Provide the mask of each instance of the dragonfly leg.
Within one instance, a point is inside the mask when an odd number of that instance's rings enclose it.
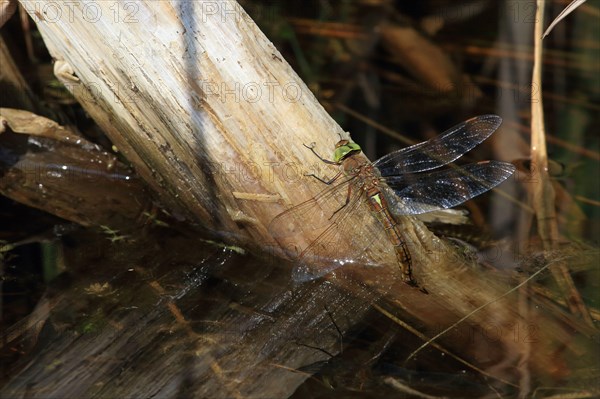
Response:
[[[339,162],[331,161],[324,158],[319,155],[314,149],[314,143],[309,146],[310,145],[303,144],[304,146],[310,150],[311,150],[311,152],[323,162],[327,164],[336,165],[340,165],[341,163]]]
[[[352,184],[348,185],[348,191],[346,199],[344,204],[339,208],[335,211],[334,211],[332,215],[329,219],[330,220],[340,211],[348,205],[350,201],[352,190]]]
[[[312,173],[304,175],[306,176],[310,176],[315,178],[321,182],[325,184],[330,185],[342,175],[342,172],[340,171],[332,178],[328,180],[323,179]]]

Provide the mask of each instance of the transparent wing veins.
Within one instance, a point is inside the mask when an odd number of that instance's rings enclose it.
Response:
[[[454,161],[490,136],[501,124],[502,120],[498,115],[484,115],[472,118],[449,129],[440,135],[427,141],[389,153],[373,163],[380,171],[382,176],[395,175],[420,172],[434,169]]]
[[[498,161],[487,161],[444,170],[431,172],[423,174],[382,177],[394,194],[387,193],[395,215],[401,215],[420,214],[436,210],[452,208],[493,188],[511,176],[515,169],[512,164]]]

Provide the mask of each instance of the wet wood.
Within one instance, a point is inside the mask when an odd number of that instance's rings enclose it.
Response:
[[[11,380],[0,384],[0,396],[13,398],[50,397],[205,397],[210,398],[287,397],[311,374],[301,371],[301,367],[330,359],[326,352],[338,354],[342,338],[336,329],[344,333],[370,309],[369,301],[341,291],[327,281],[295,287],[290,285],[289,270],[280,262],[267,262],[242,256],[215,246],[199,244],[195,238],[163,236],[151,236],[155,240],[127,239],[111,244],[104,239],[84,234],[85,239],[75,251],[67,251],[71,272],[55,282],[28,321],[9,329],[0,344],[0,355],[5,356],[5,351],[18,350],[27,354],[19,364],[10,366]]]
[[[84,226],[99,226],[123,233],[139,228],[150,221],[152,209],[144,183],[126,166],[113,155],[75,133],[48,119],[23,110],[0,108],[0,145],[6,153],[0,160],[0,194],[19,202]]]

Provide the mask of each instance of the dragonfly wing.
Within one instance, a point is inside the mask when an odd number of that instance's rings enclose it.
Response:
[[[310,235],[310,233],[318,230],[329,224],[332,216],[331,212],[326,211],[332,208],[332,204],[337,204],[339,209],[344,203],[347,195],[348,186],[351,182],[353,178],[346,178],[344,181],[327,187],[314,197],[283,212],[276,216],[270,223],[268,228],[275,239],[295,236],[301,234]]]
[[[324,229],[300,254],[298,258],[300,265],[293,271],[292,276],[293,280],[297,282],[303,282],[310,281],[330,273],[338,268],[355,261],[370,243],[361,246],[354,242],[354,238],[349,238],[343,232],[347,232],[348,225],[350,220],[356,220],[349,215],[353,215],[361,203],[365,202],[364,197],[361,191],[357,190],[353,195],[348,205],[333,217],[329,226]],[[331,248],[344,248],[344,253],[340,253],[338,257],[331,258]],[[353,237],[361,237],[360,227],[365,224],[360,222],[355,225],[359,228],[352,228],[353,233]],[[363,213],[363,217],[373,218],[369,213]],[[311,266],[318,265],[318,267]]]
[[[361,256],[374,239],[365,239],[366,229],[374,219],[370,212],[360,212],[358,221],[355,213],[366,200],[362,187],[362,182],[358,179],[349,178],[334,187],[328,187],[315,197],[288,210],[275,217],[269,225],[269,229],[280,245],[287,250],[290,257],[300,264],[293,272],[292,277],[296,282],[306,282],[323,276],[346,264],[360,262]],[[341,252],[337,257],[332,258],[332,248],[339,248]],[[347,205],[343,206],[348,196],[350,186],[350,198]],[[340,211],[333,214],[332,208]],[[308,243],[303,250],[303,241]],[[352,230],[352,234],[347,233]],[[330,202],[334,204],[333,208]]]
[[[408,173],[414,173],[434,169],[454,161],[490,136],[501,125],[502,119],[496,115],[482,115],[470,119],[457,125],[438,136],[429,140],[388,154],[373,163],[380,171],[382,176],[398,175]]]
[[[427,213],[435,210],[451,208],[479,195],[493,188],[511,176],[515,169],[512,164],[498,161],[486,161],[455,168],[421,174],[385,177],[383,179],[392,190],[395,195],[389,195],[388,199],[391,204],[392,212],[398,215],[407,215]]]

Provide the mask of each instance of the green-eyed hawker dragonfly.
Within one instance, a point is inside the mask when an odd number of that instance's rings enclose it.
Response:
[[[501,124],[501,117],[494,115],[482,115],[468,120],[427,141],[390,153],[372,163],[357,155],[361,153],[361,147],[352,141],[342,139],[336,145],[332,160],[323,159],[314,149],[314,145],[307,146],[323,163],[338,167],[337,173],[330,180],[311,175],[328,186],[312,198],[276,216],[268,227],[276,239],[306,233],[315,237],[306,248],[298,251],[297,259],[302,265],[294,271],[293,278],[297,281],[307,281],[331,272],[341,266],[357,261],[373,241],[360,236],[362,227],[355,222],[350,226],[351,215],[365,202],[384,229],[394,248],[397,261],[401,267],[403,281],[416,286],[413,276],[411,254],[396,218],[403,215],[415,215],[454,207],[489,190],[507,179],[516,170],[512,164],[498,161],[486,161],[440,170],[434,170],[454,161],[490,136]],[[331,248],[351,248],[334,259],[328,258],[324,263],[322,253],[331,253]],[[347,240],[348,235],[343,233],[348,229],[356,231],[357,241],[344,244],[340,240]],[[314,270],[307,265],[315,261],[322,264]]]

